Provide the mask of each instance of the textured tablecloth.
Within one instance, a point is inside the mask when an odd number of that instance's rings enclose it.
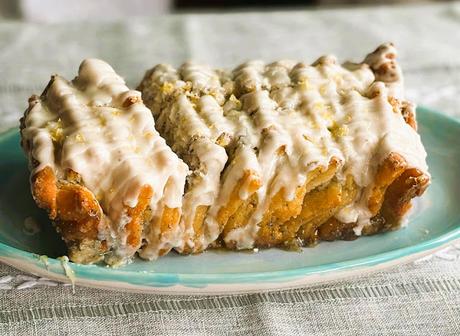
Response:
[[[359,9],[218,15],[191,15],[160,17],[129,22],[46,25],[0,22],[0,130],[15,126],[26,105],[26,99],[32,92],[39,93],[53,72],[73,77],[81,60],[86,57],[99,57],[108,61],[132,86],[136,85],[146,69],[159,62],[178,64],[187,59],[228,67],[252,58],[271,60],[289,58],[312,61],[322,53],[334,53],[343,58],[358,60],[383,41],[393,41],[399,48],[409,97],[419,103],[460,117],[460,2],[441,5],[429,5],[414,7],[384,7]],[[264,335],[268,334],[291,335],[303,334],[320,335],[460,335],[460,245],[430,258],[369,276],[301,289],[248,295],[201,297],[142,295],[78,288],[74,295],[67,285],[47,286],[45,281],[26,276],[5,265],[0,265],[0,334],[23,335],[119,335],[220,334]]]

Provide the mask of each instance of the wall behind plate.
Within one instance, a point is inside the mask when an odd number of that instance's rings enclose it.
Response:
[[[162,14],[172,12],[208,12],[212,11],[219,12],[234,10],[242,11],[247,10],[255,11],[275,9],[295,9],[301,7],[312,6],[316,7],[331,6],[372,5],[403,3],[429,2],[429,0],[0,0],[0,19],[14,19],[32,22],[48,22],[52,23],[78,21],[109,21]],[[447,1],[445,0],[430,0],[433,1]]]
[[[85,20],[90,21],[107,21],[139,16],[147,16],[161,14],[169,12],[172,7],[173,0],[0,0],[0,18],[13,19],[17,19],[34,22],[58,22],[81,21]]]

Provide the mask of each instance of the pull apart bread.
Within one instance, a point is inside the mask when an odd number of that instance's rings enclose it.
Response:
[[[75,262],[88,263],[104,260],[108,265],[129,261],[136,252],[144,259],[155,259],[173,248],[180,253],[197,253],[209,248],[247,249],[278,246],[293,249],[313,245],[322,240],[352,239],[399,228],[411,204],[411,199],[422,194],[431,180],[425,160],[426,154],[416,129],[415,106],[404,98],[403,81],[393,45],[383,44],[361,62],[339,64],[334,56],[323,56],[311,65],[286,60],[268,64],[258,61],[246,62],[232,71],[217,70],[203,65],[187,63],[176,69],[168,65],[158,65],[147,72],[137,91],[131,91],[109,65],[99,60],[85,60],[80,67],[78,76],[71,82],[54,75],[41,97],[33,96],[21,124],[22,145],[30,161],[32,193],[39,207],[46,209],[69,248],[69,256]]]

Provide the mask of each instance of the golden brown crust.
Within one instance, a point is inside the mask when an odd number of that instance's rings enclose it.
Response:
[[[392,106],[394,112],[396,113],[400,113],[403,117],[406,123],[411,126],[414,130],[417,130],[417,124],[415,114],[415,105],[407,101],[399,101],[401,100],[394,98],[396,97],[389,96],[388,99],[389,102]]]
[[[220,208],[217,215],[217,220],[219,224],[225,232],[229,232],[234,228],[241,227],[244,223],[244,216],[238,212],[243,209],[250,210],[257,204],[257,199],[255,193],[261,186],[261,181],[259,176],[253,172],[249,171],[245,171],[243,176],[237,184],[233,191],[232,191],[227,204]],[[251,196],[246,200],[242,200],[239,196],[240,190],[243,186],[248,186],[248,192]],[[252,211],[244,211],[248,213]]]
[[[303,246],[312,246],[316,244],[320,238],[319,238],[317,230],[323,223],[331,219],[339,210],[348,205],[354,200],[357,192],[357,187],[350,175],[344,183],[338,183],[337,181],[333,181],[326,187],[320,190],[316,190],[306,197],[304,201],[304,217],[297,233],[297,237],[298,237]]]
[[[351,240],[357,238],[353,229],[357,223],[342,223],[333,217],[335,213],[353,200],[358,189],[351,177],[341,183],[334,179],[339,163],[335,158],[326,169],[319,168],[313,171],[304,185],[297,188],[293,201],[285,201],[282,189],[271,199],[269,208],[260,225],[255,244],[256,247],[284,246],[290,248],[301,245],[311,246],[322,240]],[[65,180],[58,180],[51,167],[46,167],[32,177],[32,193],[38,206],[46,210],[69,248],[69,255],[72,260],[79,263],[92,263],[103,259],[105,254],[110,251],[110,242],[98,239],[98,232],[105,227],[104,214],[95,196],[81,184],[81,177],[71,170],[67,171]],[[416,169],[408,169],[405,161],[398,153],[391,153],[378,168],[374,180],[374,184],[368,200],[368,207],[374,216],[370,225],[363,228],[362,235],[370,235],[398,228],[401,219],[410,208],[412,198],[421,195],[429,184],[429,176]],[[260,186],[260,178],[247,170],[231,195],[230,200],[219,212],[219,223],[223,228],[223,237],[235,228],[243,227],[254,211],[257,204],[257,190]],[[153,192],[150,186],[144,186],[141,190],[136,207],[125,209],[131,220],[126,226],[127,243],[133,250],[137,250],[141,244],[143,224],[147,219],[148,205]],[[180,218],[180,210],[165,208],[159,222],[160,230],[158,239],[176,229]],[[197,207],[193,226],[198,238],[202,233],[203,223],[208,207]],[[242,185],[249,185],[252,194],[245,202],[239,198],[239,192]],[[197,253],[203,250],[196,238],[194,250],[184,250],[183,253]],[[236,247],[233,242],[226,242],[225,247],[232,249]],[[166,254],[170,248],[160,250],[160,255]]]
[[[109,230],[105,215],[99,203],[93,193],[83,186],[79,184],[81,179],[79,175],[72,171],[68,171],[65,180],[57,180],[53,171],[50,167],[46,167],[32,177],[32,193],[38,206],[46,211],[69,248],[69,256],[71,260],[80,263],[92,263],[103,259],[105,254],[110,251],[111,243],[99,238],[99,233]],[[127,236],[126,245],[135,252],[141,245],[144,222],[148,221],[148,206],[154,190],[149,186],[144,186],[140,192],[136,207],[126,207],[126,213],[130,220],[125,228]],[[178,209],[174,209],[177,216],[172,219],[167,210],[161,223],[162,227],[170,228],[177,224],[177,217]]]
[[[143,220],[142,216],[148,206],[150,201],[153,194],[153,191],[151,187],[147,185],[142,187],[139,195],[137,205],[133,208],[127,207],[127,214],[132,220],[127,224],[125,228],[128,235],[127,238],[127,244],[136,250],[140,247],[142,242]]]
[[[399,81],[401,77],[400,70],[396,60],[396,55],[393,49],[394,45],[391,43],[386,43],[388,44],[383,44],[376,48],[372,53],[368,54],[364,62],[368,64],[371,68],[375,75],[376,80],[385,82],[386,83],[390,83]]]
[[[405,101],[404,100],[401,104],[401,113],[403,117],[407,124],[408,124],[415,130],[417,130],[417,124],[415,114],[415,106],[409,102]]]
[[[82,263],[88,263],[97,261],[102,259],[104,254],[107,250],[108,246],[106,241],[99,241],[98,237],[98,233],[104,224],[102,210],[93,194],[83,186],[65,181],[57,181],[56,177],[53,171],[50,167],[46,167],[32,177],[32,194],[38,206],[46,210],[50,218],[55,224],[56,228],[68,246],[71,260]]]
[[[356,224],[354,223],[343,223],[337,220],[336,218],[332,217],[320,226],[317,231],[317,240],[325,241],[344,240],[353,240],[359,238],[355,234],[353,230]]]
[[[284,189],[281,189],[271,200],[270,206],[259,225],[260,227],[258,233],[257,232],[256,245],[261,247],[263,246],[267,247],[281,244],[285,240],[284,223],[288,221],[289,219],[298,215],[302,208],[302,202],[306,192],[307,186],[307,182],[306,184],[296,189],[295,198],[291,201],[286,201],[284,198]],[[287,230],[293,227],[291,226],[287,226]]]
[[[127,98],[126,98],[121,106],[125,108],[137,103],[142,103],[142,101],[141,97],[137,96],[131,96]]]
[[[390,153],[379,166],[373,182],[374,185],[371,192],[370,196],[368,200],[368,207],[374,217],[379,212],[384,199],[385,193],[387,189],[393,182],[397,178],[403,173],[407,165],[403,157],[396,153]]]
[[[353,201],[357,194],[358,188],[351,176],[347,177],[346,181],[341,183],[334,179],[335,170],[331,169],[332,163],[327,171],[318,175],[323,179],[323,183],[317,184],[315,188],[305,194],[300,213],[280,225],[275,222],[269,222],[269,225],[261,226],[258,235],[255,246],[263,248],[275,246],[283,246],[291,249],[300,246],[314,246],[318,241],[351,240],[358,238],[354,230],[358,223],[343,223],[333,217],[335,213]],[[363,228],[362,235],[371,235],[392,230],[399,228],[402,218],[410,208],[412,198],[419,196],[424,192],[429,183],[429,176],[416,169],[408,168],[406,163],[402,156],[396,153],[391,153],[378,167],[368,201],[368,206],[373,215],[369,225]],[[237,212],[245,212],[243,208]],[[227,248],[235,247],[227,244]],[[328,171],[331,175],[328,180]]]
[[[407,212],[411,206],[411,199],[417,196],[421,196],[429,185],[430,179],[427,175],[415,168],[411,168],[405,170],[388,188],[382,208],[383,215],[394,220],[400,220]]]
[[[305,203],[305,199],[310,192],[317,187],[326,183],[333,177],[337,170],[339,164],[338,160],[334,158],[326,169],[322,167],[318,167],[309,174],[307,180],[303,186],[297,188],[296,195],[292,201],[285,201],[280,192],[272,198],[269,209],[261,222],[259,231],[256,240],[256,245],[262,247],[278,246],[290,242],[294,239],[299,228],[304,221],[304,215],[303,211],[308,207]]]
[[[235,229],[241,228],[247,225],[247,219],[249,219],[256,209],[258,201],[258,197],[256,193],[252,195],[245,201],[240,203],[240,205],[233,214],[228,220],[222,232],[222,237],[224,237],[230,232]],[[225,242],[225,246],[230,249],[236,249],[236,242],[232,241],[227,241],[229,242]]]
[[[159,224],[160,229],[160,233],[158,238],[160,242],[162,240],[162,236],[167,235],[171,232],[176,230],[179,223],[180,217],[180,209],[176,208],[169,208],[165,206],[162,213]],[[172,246],[170,246],[159,251],[159,256],[165,255],[167,253],[171,250]]]
[[[384,199],[378,212],[371,220],[370,225],[364,227],[362,231],[362,235],[367,236],[398,229],[400,227],[402,218],[411,207],[411,201],[413,197],[420,196],[426,190],[430,180],[428,176],[417,169],[406,169],[396,178],[392,179],[391,183],[386,189]],[[318,239],[327,241],[338,240],[352,240],[358,238],[353,230],[357,223],[343,223],[332,217],[318,228]]]
[[[201,205],[196,208],[195,213],[194,219],[192,224],[193,228],[193,237],[187,236],[185,237],[185,241],[192,239],[194,244],[193,248],[187,245],[185,245],[183,249],[178,252],[184,254],[198,253],[202,252],[204,248],[198,238],[203,235],[203,223],[205,219],[209,206]]]
[[[255,246],[264,248],[275,246],[283,246],[291,248],[295,245],[311,246],[322,240],[352,240],[358,238],[353,230],[357,223],[343,223],[332,217],[338,210],[351,203],[356,195],[357,187],[350,176],[346,182],[341,184],[334,180],[319,188],[316,188],[305,195],[301,211],[297,216],[281,225],[270,224],[260,228]],[[369,202],[372,206],[375,216],[371,219],[371,223],[363,229],[363,235],[370,235],[391,230],[398,228],[402,217],[410,207],[410,201],[413,197],[421,195],[429,183],[429,178],[418,170],[410,169],[403,169],[406,165],[401,156],[395,154],[388,156],[379,167],[376,178],[375,183]],[[239,209],[233,217],[238,217],[240,222],[249,217],[255,205],[250,203]],[[226,248],[236,248],[232,244],[226,243]]]
[[[56,216],[56,203],[57,187],[56,178],[51,167],[46,167],[34,175],[31,180],[32,186],[32,194],[38,206],[43,209],[48,211],[50,219],[54,219]]]

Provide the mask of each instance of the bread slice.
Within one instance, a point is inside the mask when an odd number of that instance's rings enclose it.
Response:
[[[104,260],[111,265],[128,261],[141,248],[160,254],[170,250],[170,240],[177,239],[184,183],[189,168],[171,150],[155,129],[151,112],[143,104],[139,92],[130,90],[109,65],[100,60],[90,59],[82,63],[77,77],[70,82],[59,76],[53,76],[41,96],[32,96],[29,100],[29,106],[21,120],[22,146],[29,158],[31,173],[31,186],[33,196],[39,206],[47,211],[68,246],[71,260],[81,263],[88,263]]]
[[[147,106],[152,110],[161,134],[175,151],[192,167],[191,162],[200,163],[192,169],[205,166],[197,151],[176,151],[178,141],[193,142],[198,136],[224,148],[227,154],[227,163],[222,162],[217,169],[206,169],[205,176],[221,176],[220,181],[213,178],[213,201],[197,202],[195,206],[202,211],[192,211],[199,220],[185,226],[195,228],[195,234],[199,236],[208,231],[215,232],[196,248],[180,248],[179,251],[199,252],[218,236],[215,245],[238,249],[258,247],[285,246],[292,248],[314,245],[321,239],[331,240],[333,225],[337,238],[353,239],[358,236],[398,227],[403,215],[394,208],[397,201],[388,201],[391,193],[401,175],[416,183],[418,190],[410,195],[422,194],[430,179],[425,161],[426,154],[416,131],[415,105],[405,100],[401,70],[396,60],[396,50],[392,44],[384,44],[365,57],[364,62],[339,64],[335,56],[323,56],[311,65],[287,60],[266,64],[261,61],[249,61],[230,71],[215,69],[200,64],[187,63],[176,69],[169,65],[158,65],[147,72],[139,87]],[[254,188],[249,192],[239,192],[242,176],[250,176]],[[174,117],[185,106],[194,121]],[[193,218],[184,211],[181,221],[186,222]],[[408,198],[398,208],[408,210]],[[189,180],[185,189],[191,191],[194,183]]]

